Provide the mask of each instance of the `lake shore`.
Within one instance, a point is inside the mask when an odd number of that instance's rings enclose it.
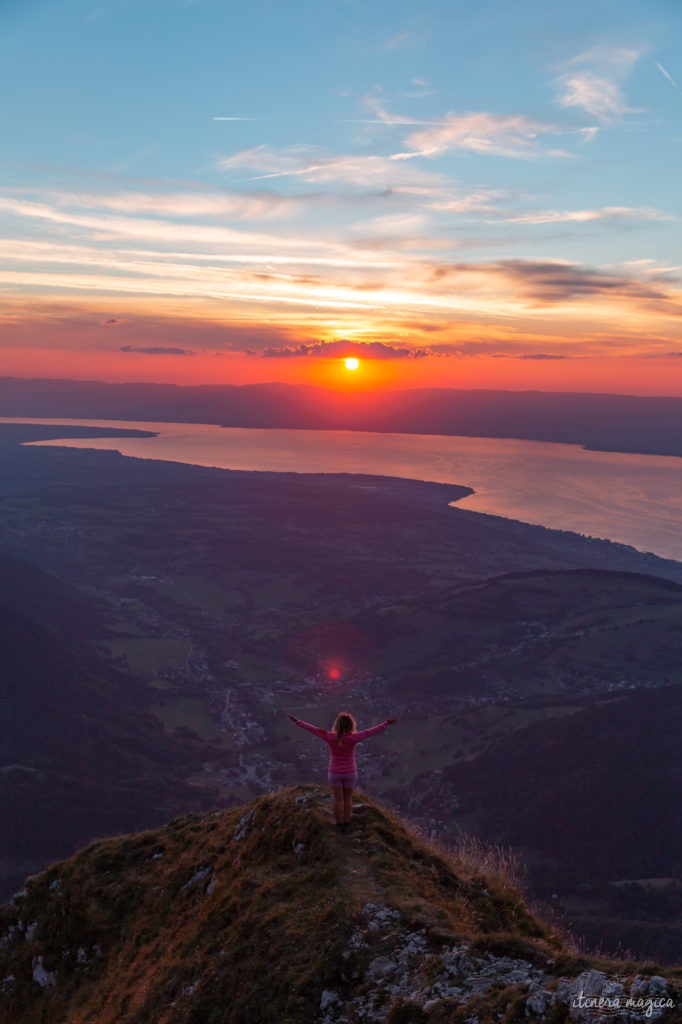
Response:
[[[249,471],[365,474],[450,484],[465,489],[458,501],[459,508],[621,543],[669,559],[682,560],[682,479],[677,458],[592,452],[579,446],[546,442],[424,435],[218,427],[210,424],[104,421],[90,421],[76,428],[81,438],[69,437],[68,421],[25,421],[34,431],[29,441],[72,448],[117,450],[126,456]],[[58,430],[59,439],[50,441],[34,432],[38,425]]]

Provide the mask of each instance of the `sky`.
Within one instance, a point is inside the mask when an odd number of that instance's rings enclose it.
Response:
[[[0,374],[20,376],[187,383],[295,382],[337,387],[480,387],[682,395],[682,190],[682,4],[677,0],[494,0],[249,0],[3,0],[0,11],[0,349]],[[359,357],[359,370],[345,370],[345,356]]]

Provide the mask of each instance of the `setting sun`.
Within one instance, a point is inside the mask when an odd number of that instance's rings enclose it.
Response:
[[[345,366],[347,370],[354,371],[358,369],[360,364],[358,359],[354,357],[350,357],[345,359]]]

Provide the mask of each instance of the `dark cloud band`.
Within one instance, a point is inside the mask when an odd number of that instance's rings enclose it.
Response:
[[[391,360],[402,359],[418,359],[430,356],[443,355],[429,348],[414,348],[400,347],[381,342],[355,342],[347,340],[340,340],[329,342],[318,342],[278,348],[267,348],[259,354],[264,358],[287,358],[310,357],[335,359],[353,356],[360,358]]]
[[[194,351],[178,347],[162,346],[139,347],[135,346],[127,345],[120,347],[119,351],[129,353],[135,353],[151,355],[172,355],[189,356],[194,355]]]

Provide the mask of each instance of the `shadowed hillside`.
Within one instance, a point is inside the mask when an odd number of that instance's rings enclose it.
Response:
[[[194,736],[166,734],[150,711],[151,689],[99,655],[92,640],[102,628],[100,608],[91,596],[24,562],[3,556],[0,560],[4,588],[0,600],[0,707],[2,714],[0,748],[0,894],[9,894],[27,872],[99,835],[156,824],[180,810],[207,808],[214,800],[214,793],[188,785],[183,778],[199,765],[205,749]]]
[[[347,664],[381,674],[390,680],[392,699],[417,702],[421,692],[433,712],[434,702],[449,706],[454,696],[465,700],[504,696],[516,700],[563,695],[587,695],[682,682],[682,587],[675,583],[642,574],[588,570],[515,573],[441,590],[436,594],[388,603],[349,619],[347,631],[317,629],[301,642],[313,659],[330,649]],[[419,691],[415,694],[414,679],[420,679]]]
[[[485,872],[474,858],[449,857],[424,844],[402,821],[371,801],[357,807],[350,835],[339,836],[332,827],[328,795],[317,786],[302,786],[273,793],[232,811],[176,819],[159,831],[103,841],[33,879],[0,915],[0,1023],[15,1024],[364,1024],[368,1022],[454,1024],[497,1021],[582,1019],[571,1008],[582,991],[624,999],[678,1002],[682,972],[669,972],[666,981],[650,966],[589,961],[571,955],[558,936],[529,912],[520,894],[501,869]],[[656,1007],[650,1019],[662,1019]]]

